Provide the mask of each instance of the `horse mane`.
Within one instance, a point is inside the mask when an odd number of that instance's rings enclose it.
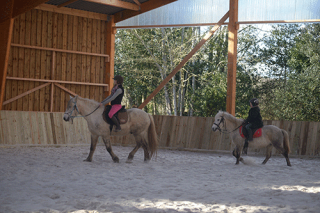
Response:
[[[232,122],[232,123],[236,124],[237,122],[237,120],[239,120],[243,121],[243,119],[239,118],[241,119],[237,118],[229,113],[224,111],[219,111],[218,115],[219,114],[223,114],[225,118]]]
[[[91,107],[98,107],[96,106],[100,103],[96,101],[91,99],[79,97],[79,96],[77,97],[81,99],[81,100],[85,102],[85,104]]]

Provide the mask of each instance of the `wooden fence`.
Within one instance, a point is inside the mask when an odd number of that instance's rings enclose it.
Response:
[[[82,118],[74,119],[74,124],[62,121],[63,113],[32,112],[18,111],[8,111],[2,110],[0,113],[0,147],[23,145],[27,146],[31,145],[77,145],[90,144],[90,134],[88,130],[86,121]],[[156,114],[154,117],[156,129],[159,139],[159,147],[166,147],[186,149],[219,150],[232,150],[232,145],[229,135],[222,134],[218,132],[214,132],[210,129],[214,121],[213,117],[204,118],[200,117],[160,116]],[[265,124],[271,124],[286,130],[289,135],[290,145],[293,155],[297,155],[320,156],[320,122],[273,121],[264,121]],[[134,138],[130,135],[124,136],[112,136],[111,139],[113,144],[126,146],[130,145],[134,145]],[[264,150],[254,150],[258,152]]]

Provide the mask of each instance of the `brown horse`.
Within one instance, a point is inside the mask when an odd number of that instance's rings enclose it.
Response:
[[[249,141],[249,148],[262,148],[266,147],[266,157],[262,164],[266,164],[271,156],[272,152],[272,148],[275,147],[285,158],[288,166],[292,166],[291,165],[288,155],[290,151],[289,142],[289,138],[288,133],[284,130],[277,127],[273,125],[265,125],[262,129],[262,137],[254,138],[253,141]],[[238,119],[232,115],[226,112],[220,111],[216,114],[214,123],[212,126],[212,130],[214,131],[218,130],[222,132],[226,132],[230,134],[233,142],[236,145],[233,154],[237,158],[236,164],[239,164],[239,160],[240,161],[244,162],[243,158],[241,158],[240,154],[244,145],[245,139],[240,136],[239,131],[236,131],[240,126],[243,122],[243,119]]]
[[[127,162],[131,162],[135,154],[141,146],[144,150],[144,160],[148,161],[156,154],[157,148],[157,144],[158,138],[156,133],[154,121],[152,116],[142,110],[135,108],[127,110],[128,115],[128,119],[127,123],[121,125],[122,130],[116,133],[110,131],[109,125],[104,120],[102,116],[104,109],[103,107],[99,107],[99,103],[93,100],[83,98],[77,96],[73,98],[70,97],[63,119],[66,121],[72,121],[73,118],[80,117],[84,117],[87,121],[89,130],[91,134],[91,141],[90,152],[88,156],[85,160],[91,162],[99,137],[101,136],[108,152],[109,152],[114,162],[119,162],[119,158],[113,153],[110,141],[110,134],[118,135],[129,134],[133,134],[136,142],[136,146],[130,153],[128,157]]]

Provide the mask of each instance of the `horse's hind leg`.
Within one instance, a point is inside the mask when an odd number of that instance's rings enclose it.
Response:
[[[233,153],[232,153],[235,158],[236,156],[237,161],[236,159],[236,165],[239,164],[240,161],[243,161],[243,159],[244,158],[240,157],[240,148],[237,146],[236,146],[233,151]]]
[[[288,155],[288,151],[287,151],[277,142],[278,143],[273,143],[273,146],[285,157],[287,164],[287,166],[291,166],[291,165]]]
[[[266,158],[265,159],[262,163],[262,164],[266,164],[267,162],[270,158],[272,154],[272,150],[273,146],[274,145],[270,144],[266,147]]]
[[[138,135],[134,135],[136,142],[137,145],[136,146],[130,153],[128,157],[128,158],[129,163],[133,159],[134,155],[141,146],[144,150],[144,161],[149,161],[150,159],[149,150],[147,142],[147,133],[142,132],[144,133],[142,133]]]
[[[131,162],[133,159],[135,154],[141,146],[141,144],[140,143],[136,143],[136,145],[133,150],[129,153],[127,160],[127,163]]]
[[[90,151],[88,156],[84,161],[92,162],[92,159],[94,152],[95,151],[98,140],[98,137],[100,136],[92,135],[91,136],[91,140]]]
[[[103,141],[105,145],[107,150],[111,156],[113,161],[116,163],[119,163],[119,159],[113,152],[110,141],[110,138],[103,138]]]

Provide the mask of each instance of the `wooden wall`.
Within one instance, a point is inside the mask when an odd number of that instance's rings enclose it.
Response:
[[[85,119],[81,118],[74,119],[74,124],[63,121],[63,113],[30,112],[16,111],[8,111],[2,110],[0,113],[0,147],[7,146],[28,145],[70,145],[85,144],[89,146],[90,142],[90,134]],[[204,118],[200,117],[159,116],[155,114],[154,118],[157,132],[160,140],[159,147],[165,147],[187,149],[218,150],[226,150],[230,151],[233,147],[229,135],[222,134],[218,132],[213,132],[211,128],[214,121],[213,117]],[[272,124],[284,129],[288,132],[290,139],[291,155],[297,155],[320,156],[320,122],[271,121],[264,121],[265,124]],[[124,136],[111,136],[112,144],[127,146],[136,144],[132,135]],[[265,154],[264,150],[250,150]]]
[[[80,17],[34,9],[17,17],[14,22],[12,40],[12,44],[17,44],[77,51],[93,53],[105,53],[106,21]],[[56,52],[56,60],[53,77],[51,71],[52,51],[31,49],[11,46],[7,77],[14,77],[57,80],[81,82],[104,83],[105,76],[105,58],[96,56],[91,56],[67,53]],[[41,89],[8,104],[4,105],[3,110],[32,111],[50,111],[51,87],[47,86]],[[4,102],[44,83],[42,82],[22,81],[7,79]],[[68,84],[62,84],[62,86],[83,97],[102,101],[104,87]],[[66,103],[70,96],[58,87],[54,87],[53,108],[53,112],[60,112],[65,111]]]

